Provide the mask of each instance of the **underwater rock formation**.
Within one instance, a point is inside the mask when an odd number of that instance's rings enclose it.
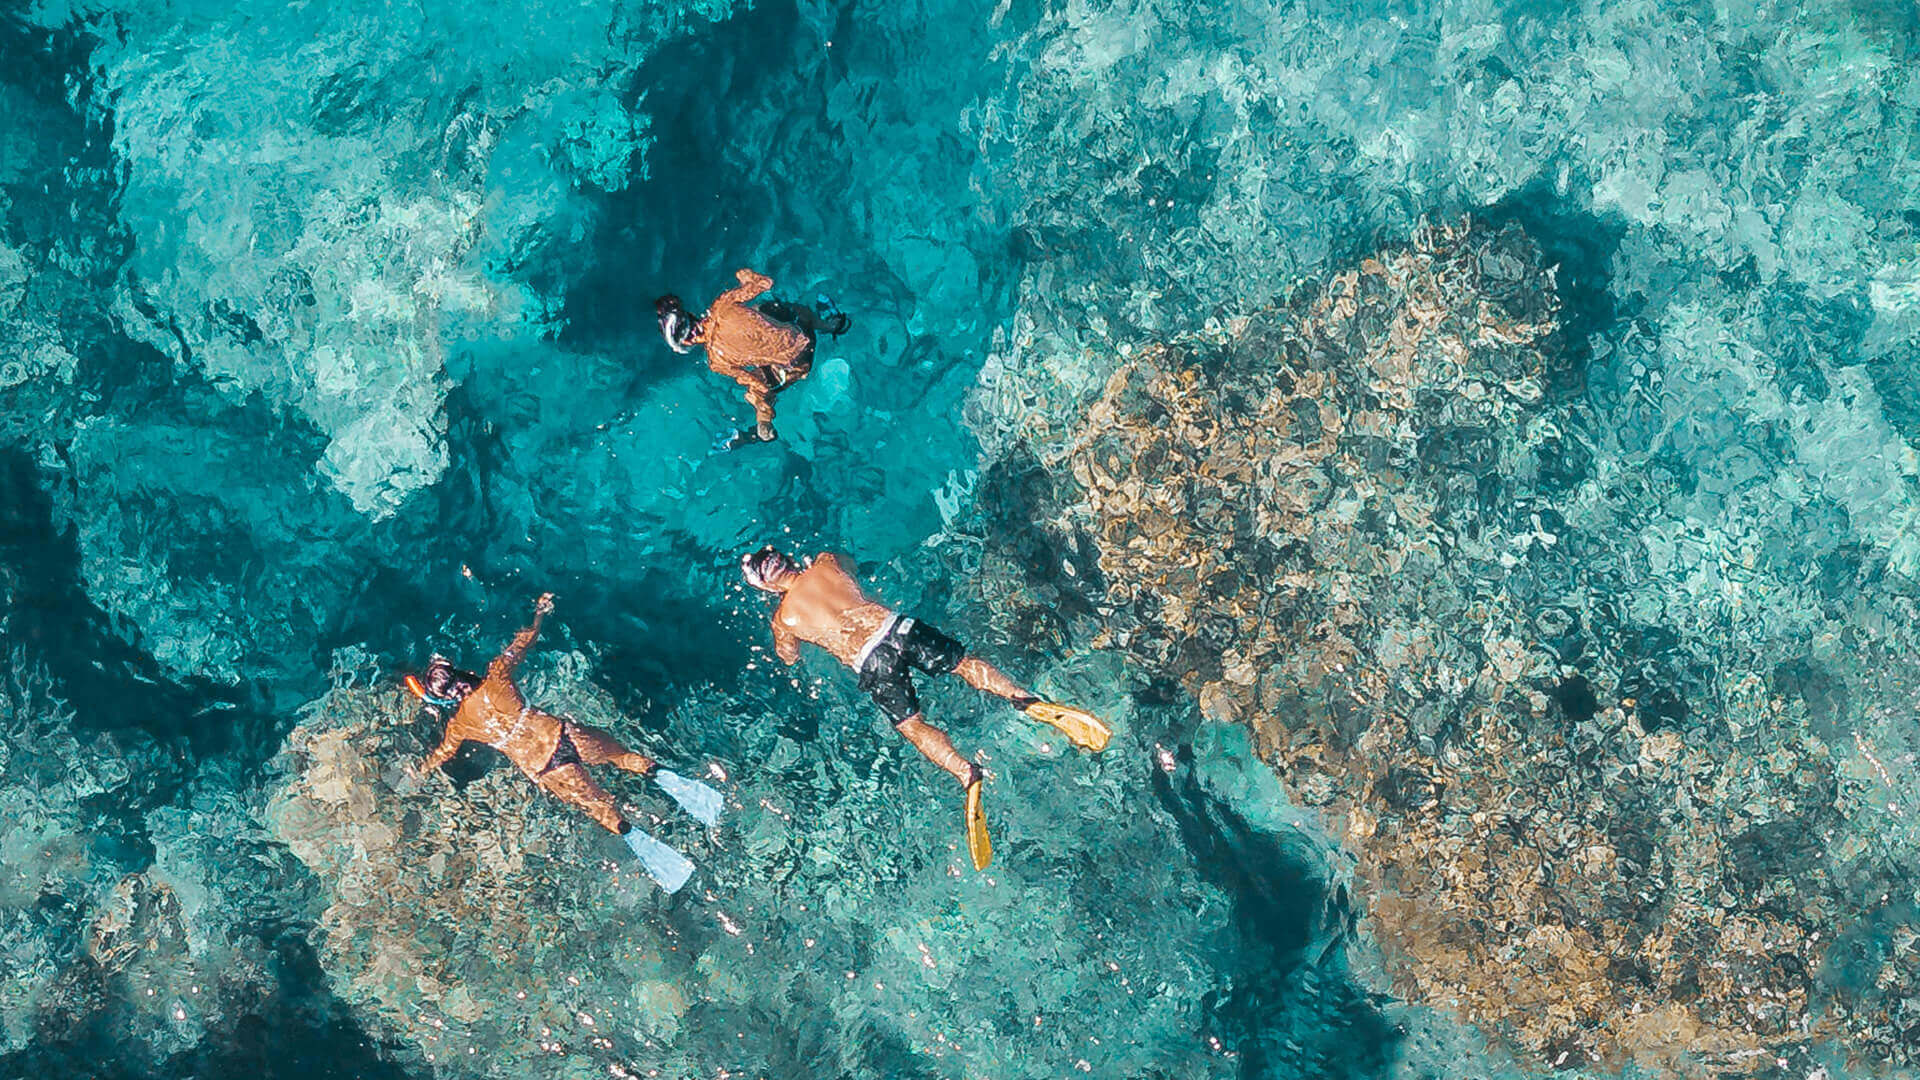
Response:
[[[315,930],[320,961],[342,1002],[369,1013],[427,1062],[477,1056],[491,1075],[548,1074],[548,1061],[565,1047],[611,1060],[609,1038],[628,1036],[606,1014],[613,1008],[641,1032],[671,1032],[687,1005],[660,945],[623,932],[637,907],[656,893],[610,834],[533,787],[516,769],[498,768],[452,792],[445,774],[410,776],[437,734],[418,723],[418,700],[394,688],[358,689],[349,682],[312,704],[286,742],[283,783],[274,790],[265,816],[274,835],[319,877],[323,906]],[[574,715],[597,724],[605,701],[575,697]],[[605,1063],[576,1063],[558,1075],[606,1075]]]
[[[730,811],[711,833],[676,813],[639,777],[604,776],[633,821],[696,859],[697,877],[673,898],[659,893],[610,833],[535,788],[488,749],[473,747],[452,768],[468,781],[407,776],[438,734],[414,699],[349,663],[336,690],[309,706],[275,769],[267,821],[319,880],[316,950],[334,992],[400,1060],[445,1076],[845,1075],[1234,1076],[1262,1041],[1288,1039],[1287,1060],[1330,1064],[1382,1054],[1373,1028],[1356,1049],[1350,1030],[1371,1020],[1334,963],[1314,962],[1343,926],[1316,906],[1324,865],[1237,728],[1203,741],[1190,761],[1146,771],[1138,754],[1086,759],[1025,720],[978,702],[967,688],[930,687],[928,700],[995,769],[987,801],[1001,856],[989,875],[970,871],[952,786],[879,722],[848,679],[808,678],[777,705],[707,690],[640,732],[589,679],[593,662],[575,653],[532,657],[525,668],[529,697],[609,730],[725,787]],[[1126,702],[1110,654],[1034,673],[1035,681],[1099,708],[1123,732],[1157,724]],[[1192,829],[1248,854],[1241,888],[1285,898],[1263,923],[1238,910],[1251,901],[1200,875],[1181,838]],[[1285,1007],[1288,1026],[1233,1030],[1219,1012]]]
[[[1914,738],[1862,703],[1887,688],[1830,644],[1844,637],[1896,649],[1908,632],[1858,618],[1869,602],[1910,612],[1905,596],[1871,587],[1850,604],[1807,574],[1804,552],[1846,549],[1848,538],[1808,530],[1832,505],[1779,445],[1749,438],[1740,477],[1680,477],[1658,446],[1624,443],[1592,406],[1543,385],[1561,350],[1553,274],[1518,228],[1435,227],[1219,332],[1130,349],[1076,430],[1040,429],[1028,441],[1051,476],[1049,533],[1096,556],[1081,565],[1095,637],[1195,694],[1208,717],[1246,722],[1295,799],[1318,808],[1358,858],[1359,891],[1398,994],[1459,1012],[1540,1063],[1759,1071],[1830,1035],[1864,1062],[1915,1063],[1913,882],[1902,867],[1920,846],[1902,814],[1920,786],[1877,763]],[[1686,501],[1713,487],[1717,518]]]
[[[60,1012],[62,987],[86,980],[89,974],[87,927],[119,891],[125,867],[96,853],[112,850],[114,837],[104,833],[86,804],[104,794],[139,787],[159,761],[132,759],[109,737],[84,738],[69,727],[71,718],[40,672],[11,655],[0,672],[0,826],[0,950],[8,975],[0,984],[0,1054],[18,1050]]]
[[[281,990],[275,927],[305,911],[304,881],[286,851],[269,842],[231,776],[210,775],[174,796],[164,793],[182,783],[176,757],[146,735],[79,730],[41,671],[15,653],[0,670],[0,945],[7,977],[0,981],[0,1059],[27,1050],[16,1062],[26,1068],[35,1050],[58,1057],[69,1046],[142,1074],[152,1074],[214,1033],[229,1040],[236,1027],[257,1022],[261,1006]]]
[[[389,19],[384,5],[332,4],[311,8],[242,3],[217,12],[172,3],[126,10],[86,3],[50,5],[36,16],[49,27],[81,20],[100,28],[99,83],[112,102],[114,152],[124,181],[121,214],[134,248],[118,304],[127,332],[204,374],[237,402],[257,393],[324,433],[316,471],[363,515],[384,518],[445,470],[446,339],[472,324],[496,335],[548,321],[547,302],[523,277],[528,260],[569,213],[576,188],[618,190],[648,141],[646,117],[629,100],[635,70],[656,44],[687,26],[727,14],[729,2],[645,3],[610,11],[526,7],[430,12],[413,19]]]

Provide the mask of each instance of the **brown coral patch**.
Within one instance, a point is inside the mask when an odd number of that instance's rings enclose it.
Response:
[[[1207,716],[1250,723],[1264,753],[1303,802],[1320,807],[1356,852],[1370,895],[1370,921],[1401,993],[1455,1010],[1548,1066],[1601,1062],[1686,1072],[1758,1069],[1814,1030],[1820,959],[1843,892],[1812,846],[1837,823],[1835,767],[1825,743],[1758,680],[1691,667],[1661,634],[1616,607],[1548,496],[1531,486],[1542,442],[1560,438],[1540,385],[1557,330],[1553,276],[1521,231],[1436,226],[1223,335],[1148,346],[1120,365],[1059,457],[1080,491],[1053,526],[1091,536],[1105,590],[1101,639],[1193,693]]]

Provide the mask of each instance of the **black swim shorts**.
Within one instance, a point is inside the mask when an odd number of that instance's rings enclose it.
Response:
[[[778,369],[766,366],[759,368],[760,374],[771,390],[776,392],[809,373],[814,357],[817,317],[812,310],[801,305],[775,300],[770,300],[758,305],[757,310],[773,320],[792,326],[805,334],[808,344],[804,352],[785,367]]]
[[[537,775],[542,777],[551,772],[568,765],[584,764],[570,735],[571,725],[563,721],[558,741],[548,762]]]
[[[858,672],[858,688],[869,693],[895,726],[919,714],[920,707],[908,668],[915,668],[928,674],[941,675],[953,672],[965,656],[965,648],[958,642],[924,622],[895,615],[890,617],[863,649]]]

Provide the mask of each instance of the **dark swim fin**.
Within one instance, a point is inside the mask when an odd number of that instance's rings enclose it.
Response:
[[[1096,753],[1105,749],[1111,737],[1111,730],[1086,710],[1051,702],[1039,701],[1026,706],[1022,711],[1031,719],[1054,727],[1060,731],[1075,745],[1081,749]]]
[[[843,336],[851,327],[851,318],[840,310],[835,302],[823,292],[815,296],[814,307],[820,329],[831,336],[836,337]]]
[[[712,444],[709,457],[757,443],[768,441],[759,436],[757,428],[748,428],[744,429],[735,429],[717,434]]]
[[[981,801],[982,797],[983,781],[976,778],[966,789],[965,811],[966,833],[969,853],[976,871],[985,871],[992,860],[992,845],[985,825]]]

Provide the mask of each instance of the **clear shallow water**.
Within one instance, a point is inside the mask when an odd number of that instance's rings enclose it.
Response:
[[[1555,393],[1682,480],[1663,526],[1635,539],[1648,562],[1632,593],[1690,642],[1733,624],[1734,645],[1820,673],[1833,745],[1881,767],[1889,805],[1912,786],[1910,713],[1840,658],[1853,646],[1896,647],[1911,581],[1916,257],[1914,14],[1904,5],[1009,5],[990,13],[915,4],[506,9],[453,19],[374,6],[40,6],[6,14],[0,131],[0,386],[9,664],[4,827],[8,1070],[206,1075],[261,1069],[288,1032],[302,1066],[354,1076],[464,1070],[424,1056],[418,1010],[383,1004],[316,930],[343,895],[323,860],[302,860],[270,807],[298,780],[286,737],[361,715],[343,705],[302,712],[363,659],[388,676],[436,647],[480,659],[542,588],[564,598],[549,691],[675,758],[720,764],[734,780],[734,831],[692,839],[712,887],[670,905],[602,878],[592,835],[473,754],[426,812],[471,800],[560,829],[580,871],[536,876],[570,915],[540,946],[595,990],[554,1004],[599,1009],[614,1049],[568,1040],[568,1069],[840,1075],[1234,1075],[1450,1075],[1479,1040],[1372,994],[1365,932],[1351,940],[1340,859],[1317,819],[1295,813],[1239,735],[1201,723],[1186,697],[1140,703],[1141,682],[1067,626],[999,634],[959,535],[1018,535],[1022,509],[991,466],[1046,449],[1128,348],[1254,308],[1435,216],[1474,210],[1522,222],[1559,262],[1572,342]],[[1004,877],[952,876],[953,806],[817,659],[797,688],[754,664],[765,611],[731,584],[739,550],[772,536],[854,552],[885,596],[1118,714],[1123,737],[1098,764],[1060,755],[963,693],[937,696],[963,747],[982,747],[1006,773],[994,793]],[[657,346],[646,304],[660,290],[704,299],[744,263],[772,272],[788,296],[829,290],[859,325],[781,406],[782,447],[709,460],[707,441],[744,414],[727,388]],[[1725,563],[1700,556],[1746,520],[1794,523],[1750,532],[1822,597],[1727,600]],[[167,947],[126,962],[100,922],[161,883],[136,925],[174,928]],[[486,1050],[505,1063],[541,1036],[506,1023]],[[634,997],[638,985],[676,987],[685,1010]],[[434,733],[393,718],[396,753]],[[1859,933],[1895,940],[1897,913]]]

